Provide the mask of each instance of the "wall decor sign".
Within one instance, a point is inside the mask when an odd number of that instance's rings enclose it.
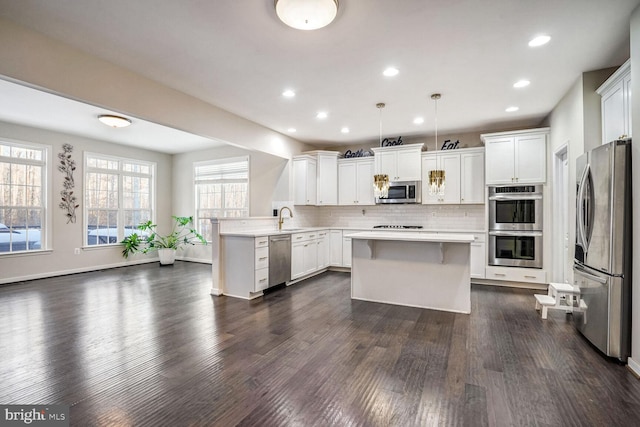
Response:
[[[66,212],[67,223],[76,223],[76,210],[79,206],[73,190],[75,186],[73,174],[76,169],[76,162],[70,157],[73,150],[73,146],[69,144],[63,144],[63,151],[58,154],[59,163],[58,166],[59,171],[64,174],[63,189],[60,193],[62,202],[61,200],[59,207]]]
[[[403,145],[402,137],[400,135],[397,139],[385,138],[381,141],[380,145],[381,147],[385,147]]]
[[[440,150],[449,150],[458,149],[459,143],[461,141],[457,140],[454,142],[453,142],[450,140],[445,140]]]
[[[348,150],[344,153],[343,158],[349,158],[366,157],[373,156],[373,152],[369,150],[360,149],[356,151],[354,151]]]

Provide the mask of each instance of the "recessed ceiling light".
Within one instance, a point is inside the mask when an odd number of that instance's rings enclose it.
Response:
[[[418,117],[413,120],[414,125],[415,124],[420,124],[424,123],[424,118],[420,117]]]
[[[383,75],[389,77],[396,76],[399,72],[399,70],[397,68],[393,67],[388,67],[383,71]]]
[[[536,47],[541,46],[549,42],[551,38],[550,36],[546,35],[539,35],[541,36],[536,36],[536,37],[529,41],[528,45],[531,47]]]
[[[296,131],[296,129],[294,128],[289,128],[286,130],[290,133],[295,133]]]
[[[341,129],[341,133],[349,133],[350,131],[348,127],[344,127]]]
[[[513,87],[516,88],[523,88],[529,85],[530,85],[530,81],[523,79],[524,80],[520,80],[513,84]]]
[[[289,97],[290,98],[295,96],[295,92],[292,90],[291,89],[287,89],[281,94],[285,97]]]
[[[328,114],[325,112],[318,112],[316,116],[319,119],[324,119],[328,117]]]
[[[97,119],[104,124],[111,127],[118,128],[126,127],[132,124],[131,120],[120,116],[110,115],[99,115]]]
[[[519,110],[519,107],[515,106],[511,106],[507,108],[504,110],[507,112],[515,112]]]

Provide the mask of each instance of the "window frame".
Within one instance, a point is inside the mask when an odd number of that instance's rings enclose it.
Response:
[[[228,217],[231,218],[247,218],[250,216],[251,192],[251,165],[250,156],[246,155],[247,156],[241,156],[215,159],[193,162],[192,175],[193,173],[194,205],[194,224],[198,232],[204,235],[200,226],[200,219],[207,219],[199,216],[200,209],[199,204],[199,196],[198,185],[206,183],[202,181],[198,181],[198,176],[196,172],[198,167],[215,165],[219,165],[231,163],[243,162],[247,162],[247,174],[246,183],[247,187],[246,194],[246,216],[238,217]],[[205,236],[208,242],[211,242],[211,236]],[[226,211],[222,208],[222,212]]]
[[[83,249],[87,249],[106,248],[120,245],[120,242],[124,239],[125,221],[125,213],[129,210],[124,208],[124,193],[123,178],[132,176],[137,177],[150,177],[150,189],[149,193],[150,201],[150,220],[154,223],[156,222],[157,206],[157,162],[131,158],[104,154],[100,153],[85,151],[83,165],[83,202]],[[117,175],[118,189],[117,213],[116,230],[117,228],[116,242],[110,243],[103,243],[89,244],[88,239],[89,211],[90,209],[87,202],[88,192],[88,173],[108,173]],[[95,158],[101,160],[113,161],[118,163],[118,169],[106,169],[91,167],[87,165],[90,158]],[[122,166],[126,163],[131,163],[147,166],[151,169],[149,174],[125,171]]]
[[[51,251],[52,205],[52,155],[53,147],[50,145],[4,137],[0,137],[0,142],[4,143],[11,146],[32,150],[37,150],[42,152],[42,160],[40,161],[10,157],[0,155],[0,159],[5,160],[12,164],[18,164],[37,165],[42,167],[41,178],[41,208],[42,213],[41,218],[42,224],[40,230],[40,249],[29,249],[14,251],[0,252],[0,257],[22,256],[25,255],[38,254]]]

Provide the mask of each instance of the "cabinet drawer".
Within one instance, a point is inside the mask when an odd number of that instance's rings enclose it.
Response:
[[[269,263],[269,247],[260,247],[255,250],[255,270],[262,269],[268,267]]]
[[[306,232],[304,233],[296,233],[292,234],[292,244],[298,242],[304,242],[316,239],[318,238],[318,232]]]
[[[267,288],[269,284],[268,282],[269,278],[269,268],[263,268],[255,271],[255,278],[254,291],[257,292],[263,290]]]
[[[257,248],[264,247],[268,247],[269,241],[268,235],[263,237],[259,237],[255,238],[255,247]]]
[[[536,269],[531,269],[512,267],[505,267],[487,266],[485,270],[486,279],[493,280],[501,280],[518,282],[539,283],[546,283],[546,274],[544,270]]]

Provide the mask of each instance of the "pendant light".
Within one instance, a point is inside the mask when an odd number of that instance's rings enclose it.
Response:
[[[445,170],[440,169],[429,170],[429,178],[428,189],[429,195],[436,196],[443,196],[445,191]],[[438,100],[441,98],[441,94],[435,93],[430,96],[434,100],[435,106],[435,138],[436,160],[436,167],[439,167],[438,156],[438,125],[437,118],[438,114],[437,105]]]
[[[338,9],[338,0],[274,0],[274,5],[278,18],[287,25],[293,28],[301,30],[313,30],[322,28],[328,25],[335,19]]]
[[[387,198],[390,184],[389,181],[389,176],[386,174],[375,174],[374,177],[374,194],[376,198]],[[383,103],[379,103],[375,105],[379,110],[379,146],[382,146],[382,110],[386,105]]]

